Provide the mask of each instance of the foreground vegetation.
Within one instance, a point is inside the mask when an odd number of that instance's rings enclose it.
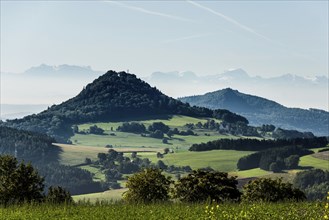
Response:
[[[2,156],[0,162],[0,183],[11,181],[9,186],[16,186],[10,191],[0,185],[0,189],[6,189],[0,192],[0,205],[0,219],[105,219],[328,219],[329,213],[329,202],[302,202],[306,198],[303,192],[296,188],[289,183],[285,183],[280,180],[274,180],[263,178],[253,180],[244,186],[242,192],[238,191],[236,178],[222,172],[197,170],[175,182],[170,177],[164,176],[159,169],[147,169],[131,176],[126,183],[128,191],[124,193],[123,200],[106,202],[104,201],[92,203],[84,201],[73,203],[70,194],[66,191],[59,187],[49,187],[48,194],[45,198],[40,189],[29,194],[24,193],[26,185],[13,185],[17,178],[21,178],[29,173],[35,174],[36,177],[40,178],[30,164],[26,167],[22,162],[15,172],[3,172],[8,170],[12,160],[16,165],[18,160],[9,156]],[[302,185],[308,185],[311,183],[304,181],[305,177],[312,177],[310,173],[306,173],[300,177],[298,182]],[[323,176],[324,182],[327,178],[328,173],[318,170],[312,171]],[[31,180],[29,186],[35,183],[43,186],[42,179]],[[115,152],[111,151],[110,157]],[[329,192],[327,199],[329,201]]]
[[[35,205],[31,205],[11,206],[7,208],[0,208],[0,219],[4,219],[8,220],[15,219],[41,219],[45,220],[50,219],[69,219],[73,220],[78,219],[130,219],[265,219],[297,219],[325,219],[325,215],[328,215],[328,210],[325,214],[325,203],[315,203],[301,202],[297,203],[289,202],[284,203],[277,203],[231,204],[227,203],[221,204],[211,204],[207,203],[199,204],[186,204],[182,203],[176,204],[171,203],[143,205],[144,204],[136,204],[132,205],[119,203],[98,203],[96,204],[82,203],[75,205],[51,205],[47,204]]]

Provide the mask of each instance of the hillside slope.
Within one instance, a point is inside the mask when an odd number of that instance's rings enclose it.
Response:
[[[75,97],[59,105],[55,105],[36,115],[32,115],[16,120],[7,121],[4,125],[25,130],[30,130],[47,134],[55,138],[60,142],[64,142],[73,134],[71,126],[74,124],[79,124],[87,122],[117,121],[122,120],[145,117],[154,117],[167,116],[175,114],[198,117],[214,117],[232,123],[239,121],[249,123],[244,117],[237,115],[226,110],[218,110],[214,111],[203,107],[190,107],[190,105],[169,97],[165,95],[145,82],[139,79],[135,75],[122,72],[109,71],[89,84]]]
[[[294,129],[304,131],[310,131],[317,135],[329,135],[329,112],[313,109],[308,110],[296,108],[288,108],[273,101],[259,97],[241,93],[239,91],[228,88],[226,89],[220,90],[213,92],[207,93],[203,95],[180,98],[181,101],[188,103],[192,105],[205,107],[211,109],[224,108],[241,115],[247,118],[251,124],[255,125],[268,124],[272,124],[278,127],[289,129]]]

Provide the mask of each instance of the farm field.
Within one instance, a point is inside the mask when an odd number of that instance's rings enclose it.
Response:
[[[329,160],[325,160],[317,158],[312,155],[308,155],[300,158],[300,162],[299,165],[303,167],[310,167],[322,169],[327,170],[329,170]]]
[[[235,171],[237,162],[240,157],[253,153],[252,151],[246,151],[224,150],[211,150],[213,151],[195,152],[190,152],[190,151],[175,153],[164,155],[164,158],[160,158],[166,165],[185,166],[191,166],[192,169],[196,169],[201,168],[210,167],[216,170],[226,172]],[[159,160],[154,153],[140,153],[139,156],[148,158],[155,163]]]
[[[143,119],[139,120],[132,120],[135,122],[142,123],[146,126],[150,125],[155,122],[161,122],[171,127],[182,127],[186,124],[189,123],[193,123],[195,124],[199,122],[204,123],[210,118],[197,118],[186,116],[178,115],[174,115],[170,118],[165,117],[164,119],[151,119],[147,120]],[[102,128],[106,131],[110,131],[111,126],[115,131],[118,127],[118,126],[122,125],[123,122],[110,122],[106,123],[96,123],[98,127]],[[79,125],[78,124],[79,130],[87,130],[90,126],[96,124],[94,123],[88,123]],[[220,120],[214,119],[217,122],[221,122]],[[160,116],[156,116],[160,118],[162,117]]]
[[[148,137],[143,137],[139,134],[115,131],[124,122],[109,122],[107,123],[90,123],[78,125],[79,131],[84,131],[88,130],[90,126],[95,125],[101,128],[105,131],[105,135],[83,134],[75,134],[71,139],[72,143],[79,145],[94,146],[99,147],[103,147],[109,144],[116,148],[125,147],[139,147],[166,148],[164,147],[173,148],[181,150],[187,150],[192,144],[206,142],[223,138],[239,138],[234,136],[221,135],[217,132],[203,129],[195,129],[194,131],[198,136],[186,136],[176,135],[170,140],[168,144],[163,144],[161,139],[152,138]],[[199,122],[203,123],[207,122],[207,118],[196,118],[185,116],[175,115],[168,119],[147,120],[133,121],[135,122],[142,123],[146,128],[150,125],[155,122],[161,122],[167,125],[172,129],[177,128],[185,130],[184,125],[189,123],[193,123],[195,124]],[[217,122],[221,121],[213,119]],[[207,133],[207,136],[204,134]]]
[[[254,177],[258,177],[266,175],[273,172],[268,172],[270,171],[263,170],[259,168],[255,168],[253,169],[245,170],[241,171],[237,171],[229,172],[229,175],[233,176],[237,176],[239,178],[245,178]]]
[[[158,139],[149,137],[143,137],[139,134],[115,131],[124,122],[109,122],[107,123],[100,123],[84,124],[78,125],[80,131],[87,131],[90,126],[96,125],[105,131],[105,135],[85,134],[75,134],[71,139],[73,145],[61,144],[55,144],[62,149],[61,158],[61,164],[72,165],[87,170],[92,173],[95,181],[105,181],[105,174],[96,166],[85,164],[85,158],[89,158],[94,161],[97,160],[97,153],[106,153],[110,148],[104,147],[107,145],[118,152],[122,152],[129,158],[131,152],[137,152],[137,157],[142,158],[148,158],[154,165],[161,159],[166,165],[183,166],[189,166],[194,169],[210,167],[218,171],[227,172],[232,176],[236,176],[240,179],[254,177],[283,178],[284,181],[292,181],[297,172],[303,171],[306,168],[313,168],[329,169],[329,161],[321,159],[327,152],[318,153],[318,149],[312,149],[316,154],[301,157],[300,162],[301,169],[287,170],[280,173],[274,173],[257,168],[248,170],[238,171],[236,165],[239,158],[255,152],[252,151],[218,150],[195,152],[187,151],[192,144],[206,142],[223,138],[241,138],[240,136],[222,135],[217,132],[206,129],[194,129],[195,136],[189,136],[175,135],[170,139],[168,144],[162,143],[162,139]],[[143,123],[146,128],[154,122],[162,122],[167,125],[172,129],[186,130],[185,125],[189,123],[196,123],[200,122],[205,123],[208,119],[202,119],[176,115],[168,119],[146,120],[134,121],[139,123]],[[104,192],[80,195],[73,196],[76,201],[86,200],[94,203],[98,201],[116,201],[122,199],[122,193],[127,189],[123,188],[118,190],[109,190]],[[162,159],[157,157],[157,152],[163,153],[165,148],[169,148],[173,153],[164,154]],[[119,181],[121,187],[125,187],[126,180]],[[164,172],[166,175],[170,175],[174,179],[176,178],[175,174]],[[187,175],[180,172],[181,176]]]
[[[52,219],[90,220],[91,219],[113,219],[118,220],[122,219],[126,220],[133,219],[207,219],[269,219],[273,220],[286,218],[287,219],[324,219],[324,216],[329,214],[324,209],[325,204],[316,202],[310,203],[305,202],[301,203],[260,203],[250,204],[246,203],[240,204],[209,204],[192,204],[176,203],[154,204],[147,205],[139,204],[132,205],[120,203],[104,203],[92,204],[83,202],[76,205],[50,205],[48,204],[34,205],[10,206],[6,208],[0,207],[0,219],[6,220],[23,219],[30,220],[41,219],[45,220]]]
[[[87,157],[93,160],[97,160],[97,154],[100,153],[107,153],[109,150],[109,148],[101,147],[85,146],[79,145],[59,144],[55,143],[54,145],[60,147],[62,151],[60,155],[61,163],[67,165],[77,165],[81,164],[85,162],[85,158]],[[144,148],[122,147],[120,148],[113,148],[118,152],[154,152],[163,151],[163,148]]]
[[[319,152],[312,155],[314,157],[320,159],[329,161],[329,151],[324,151],[326,152]]]
[[[203,132],[197,132],[199,136],[186,136],[176,135],[170,140],[168,140],[168,144],[163,144],[161,139],[154,138],[148,137],[143,137],[139,134],[130,133],[124,132],[114,131],[110,132],[116,135],[115,136],[107,135],[102,135],[86,134],[88,135],[80,134],[75,134],[71,139],[72,143],[78,145],[82,145],[100,147],[104,147],[109,144],[115,148],[126,147],[146,147],[159,148],[172,147],[176,148],[177,147],[181,149],[187,150],[192,144],[206,142],[223,138],[234,138],[233,136],[219,135],[218,133],[209,131]],[[205,136],[204,133],[210,134],[210,136]]]

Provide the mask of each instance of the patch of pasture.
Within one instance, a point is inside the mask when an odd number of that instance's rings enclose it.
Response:
[[[60,155],[61,163],[67,165],[77,165],[85,163],[85,158],[89,158],[92,160],[97,160],[97,157],[98,153],[106,153],[108,152],[110,148],[100,147],[89,146],[79,145],[59,144],[55,143],[54,145],[55,145],[60,147],[62,151]],[[134,148],[130,147],[126,148],[122,147],[120,148],[112,148],[115,150],[119,152],[127,153],[132,152],[152,152],[163,151],[163,149],[151,148]]]
[[[155,153],[138,153],[139,156],[149,158],[155,164],[158,160],[162,160],[166,165],[183,166],[189,166],[193,169],[203,168],[210,167],[216,170],[224,172],[236,171],[237,167],[236,166],[238,160],[243,156],[253,153],[253,151],[246,151],[224,150],[211,150],[213,151],[196,152],[184,151],[186,152],[170,153],[164,156],[164,158],[158,159]]]
[[[311,167],[325,170],[329,170],[329,160],[325,160],[317,158],[312,155],[308,155],[300,158],[300,161],[299,165],[303,167]]]
[[[255,168],[253,169],[238,171],[230,172],[229,175],[233,176],[237,176],[239,178],[246,178],[255,177],[259,177],[270,174],[271,172],[264,170],[263,170],[259,168]]]

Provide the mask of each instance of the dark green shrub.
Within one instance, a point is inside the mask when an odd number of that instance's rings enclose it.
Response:
[[[170,177],[167,177],[162,174],[160,170],[152,168],[149,168],[137,173],[127,179],[126,187],[128,188],[128,191],[124,193],[123,197],[125,201],[129,202],[138,203],[150,203],[154,202],[167,201],[169,198],[169,189],[172,182]]]
[[[63,188],[59,186],[50,186],[48,190],[48,193],[45,199],[46,202],[54,204],[69,203],[73,203],[73,200],[70,193]]]
[[[236,177],[228,177],[228,174],[223,172],[202,170],[194,171],[187,176],[180,178],[176,184],[175,183],[174,197],[184,202],[200,202],[205,201],[209,199],[214,200],[218,202],[227,200],[236,201],[240,200],[240,196],[241,194],[237,188],[237,183]]]
[[[243,187],[243,193],[242,197],[243,201],[251,202],[252,201],[275,202],[283,201],[288,200],[302,201],[306,199],[305,194],[300,190],[296,188],[293,188],[292,184],[282,182],[282,179],[278,179],[274,180],[269,178],[260,178],[251,181]]]

